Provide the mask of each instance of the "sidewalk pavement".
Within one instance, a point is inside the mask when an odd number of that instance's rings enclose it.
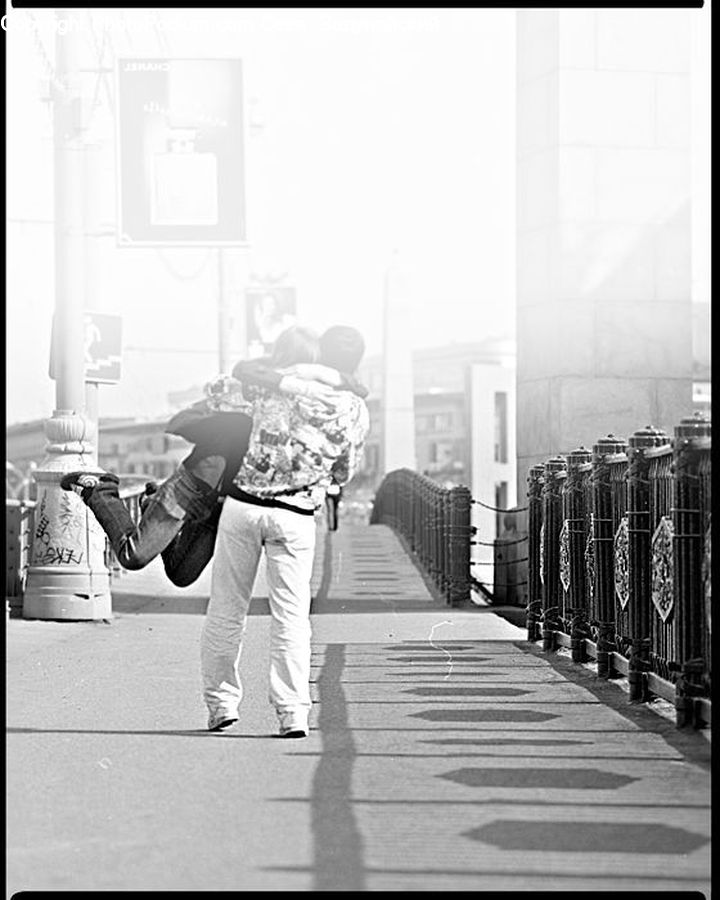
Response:
[[[601,681],[562,652],[547,654],[526,640],[526,632],[485,607],[449,608],[436,599],[392,532],[384,526],[343,526],[335,533],[319,530],[314,577],[311,732],[306,740],[278,740],[274,713],[267,702],[269,619],[262,576],[256,586],[241,664],[246,690],[239,723],[227,732],[209,733],[200,693],[199,643],[210,573],[188,589],[175,589],[164,577],[159,560],[141,572],[125,573],[114,585],[114,618],[108,624],[9,620],[7,630],[7,896],[21,890],[350,891],[700,891],[710,897],[710,737],[705,733],[677,731],[670,719],[646,707],[631,705],[621,687]]]

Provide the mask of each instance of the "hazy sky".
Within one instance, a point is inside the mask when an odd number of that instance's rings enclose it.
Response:
[[[105,39],[105,62],[119,56],[240,56],[243,60],[247,131],[246,176],[249,249],[245,261],[249,270],[287,272],[287,283],[297,286],[299,318],[318,329],[342,320],[363,329],[370,353],[380,351],[383,275],[394,250],[399,250],[408,273],[414,314],[406,325],[409,344],[423,347],[514,332],[515,250],[515,11],[484,9],[187,10],[127,11],[94,10],[92,33],[82,10],[75,14],[89,53]],[[9,236],[7,421],[48,416],[54,405],[54,385],[47,376],[50,320],[53,308],[52,235],[50,226],[16,219],[50,220],[53,212],[49,107],[38,99],[40,81],[53,59],[53,22],[50,11],[37,10],[31,15],[16,10],[9,22],[8,101]],[[93,308],[122,313],[126,347],[123,384],[103,390],[102,414],[162,414],[166,391],[183,389],[213,373],[216,327],[207,294],[212,281],[205,249],[114,251],[105,283]],[[101,91],[91,133],[111,147],[114,123]],[[178,290],[174,302],[163,296]]]

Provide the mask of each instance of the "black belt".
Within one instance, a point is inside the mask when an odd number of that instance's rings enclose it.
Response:
[[[288,504],[273,498],[263,498],[252,495],[245,492],[233,485],[228,491],[227,495],[239,501],[261,506],[279,508],[287,510],[303,515],[314,515],[315,510],[303,508]]]

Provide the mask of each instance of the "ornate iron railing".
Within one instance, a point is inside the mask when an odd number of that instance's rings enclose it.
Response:
[[[6,602],[7,615],[19,618],[22,614],[22,600],[27,570],[29,565],[34,518],[35,501],[13,499],[7,498],[6,503]]]
[[[711,674],[710,457],[710,420],[698,414],[682,420],[672,437],[653,427],[637,430],[626,443],[611,435],[598,441],[591,453],[582,447],[564,456],[556,456],[528,470],[528,581],[527,629],[529,641],[542,640],[545,651],[567,646],[576,662],[596,659],[598,677],[628,676],[630,701],[644,701],[658,695],[675,703],[677,725],[709,723]]]
[[[376,494],[369,524],[387,524],[403,537],[410,550],[448,604],[457,605],[470,600],[470,539],[473,532],[470,521],[471,498],[469,490],[463,486],[444,488],[428,477],[406,468],[387,473]]]

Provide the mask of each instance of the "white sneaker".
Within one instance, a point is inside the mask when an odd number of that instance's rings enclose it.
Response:
[[[218,731],[228,727],[233,724],[238,720],[237,714],[226,710],[220,710],[209,714],[208,723],[208,731]]]
[[[306,712],[298,712],[290,711],[279,714],[280,729],[279,733],[282,738],[303,738],[307,736],[308,732],[308,717]]]

